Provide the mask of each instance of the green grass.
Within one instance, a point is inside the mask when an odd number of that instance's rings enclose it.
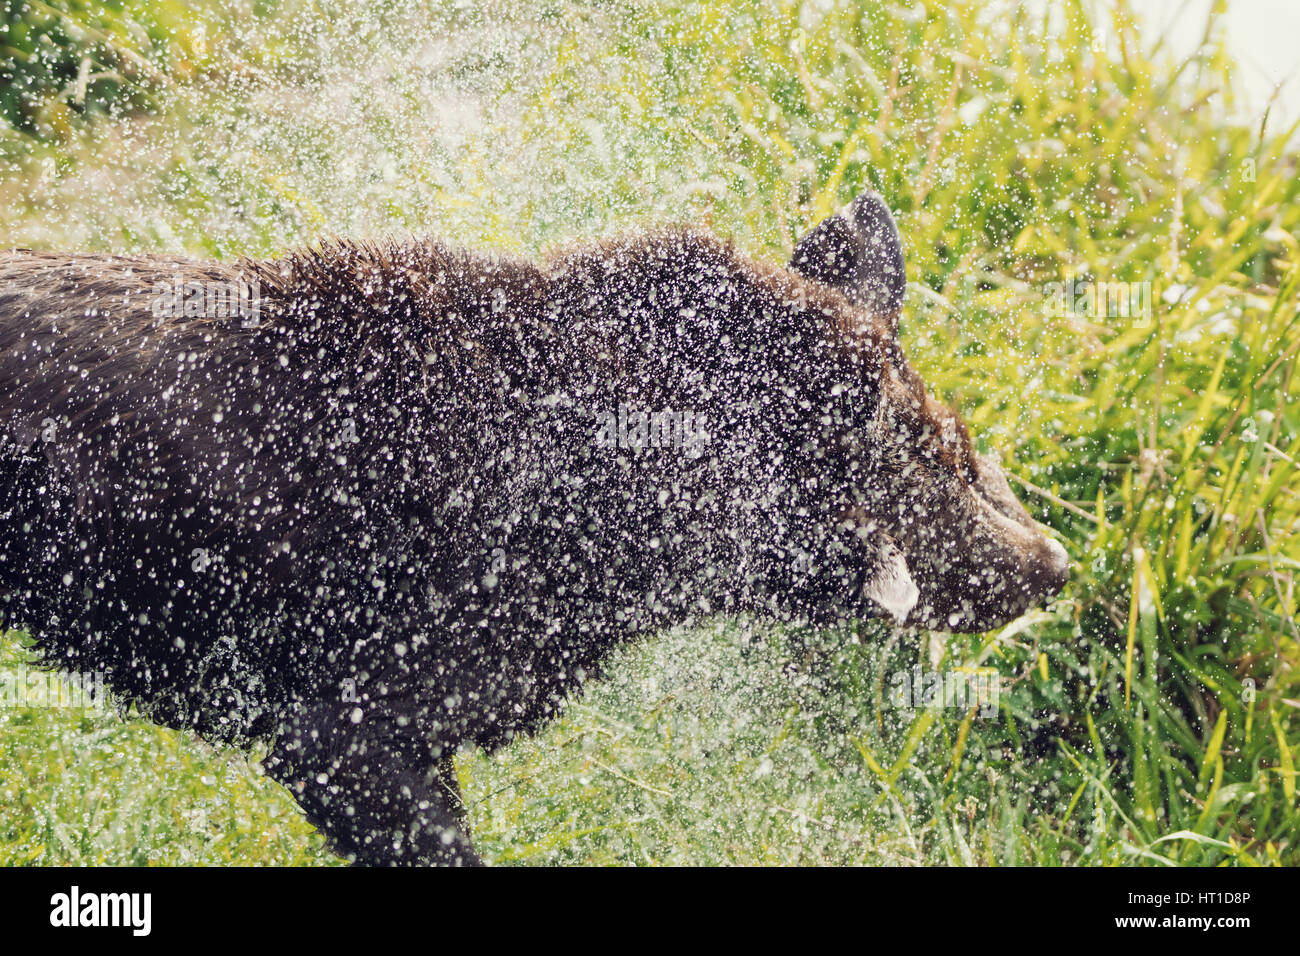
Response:
[[[756,255],[783,258],[804,228],[870,185],[898,211],[912,280],[903,343],[932,389],[961,409],[981,446],[1001,451],[1032,511],[1059,534],[1076,566],[1063,600],[999,633],[941,638],[869,628],[823,633],[765,630],[734,622],[669,634],[620,653],[601,682],[544,733],[490,756],[466,751],[457,762],[478,845],[495,862],[687,863],[1288,864],[1299,863],[1296,763],[1300,740],[1296,572],[1300,565],[1300,400],[1297,395],[1300,186],[1289,140],[1233,120],[1234,72],[1213,22],[1198,56],[1174,63],[1121,3],[1110,44],[1092,42],[1098,9],[1069,0],[1053,3],[1053,27],[1021,11],[999,18],[973,0],[904,6],[796,4],[533,4],[413,13],[404,5],[213,3],[149,54],[166,79],[150,85],[149,110],[98,116],[73,109],[42,130],[0,131],[0,242],[51,248],[183,251],[198,255],[268,254],[326,233],[423,232],[528,252],[567,238],[661,220],[707,222]],[[133,720],[12,707],[0,712],[0,862],[327,862],[287,795],[258,774],[255,762]],[[1004,679],[995,718],[956,708],[889,708],[888,676],[916,665],[994,667]],[[1052,311],[1047,286],[1076,277],[1152,284],[1150,321]],[[216,29],[241,8],[260,17],[235,31]],[[0,668],[17,668],[24,652],[10,636]],[[122,5],[144,21],[153,4]]]

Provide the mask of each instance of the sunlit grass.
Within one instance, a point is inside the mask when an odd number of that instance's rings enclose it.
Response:
[[[933,389],[962,410],[981,446],[1001,451],[1029,507],[1057,532],[1076,564],[1062,601],[1001,633],[943,640],[884,632],[772,633],[733,623],[670,635],[620,653],[603,682],[542,735],[495,754],[464,753],[458,765],[478,844],[496,862],[1266,863],[1297,863],[1296,765],[1300,734],[1295,576],[1300,564],[1300,402],[1296,396],[1300,213],[1295,151],[1230,117],[1235,70],[1215,36],[1192,62],[1172,63],[1121,4],[1110,43],[1097,41],[1091,4],[1055,3],[1052,26],[1022,11],[1000,17],[975,1],[910,5],[556,4],[432,13],[344,4],[278,5],[222,46],[179,38],[156,114],[69,121],[44,139],[0,132],[0,241],[46,247],[168,250],[222,256],[270,253],[325,233],[429,232],[517,251],[649,220],[706,221],[756,255],[783,258],[800,232],[865,187],[880,189],[900,216],[912,286],[902,335],[909,354]],[[316,861],[289,798],[237,758],[141,723],[47,713],[3,715],[2,784],[24,798],[0,805],[0,858],[22,861]],[[885,707],[880,686],[886,673],[979,664],[1004,677],[997,718]],[[1150,284],[1150,317],[1099,317],[1051,309],[1050,285],[1077,278]],[[175,823],[197,809],[219,822],[204,829]],[[151,764],[166,768],[167,786],[149,782]]]
[[[336,862],[303,819],[289,793],[259,773],[249,759],[233,751],[213,749],[195,739],[136,720],[125,720],[109,707],[84,706],[85,701],[69,693],[54,707],[41,679],[25,664],[27,657],[16,635],[8,634],[0,645],[0,807],[0,865],[38,864],[109,865],[323,864]]]

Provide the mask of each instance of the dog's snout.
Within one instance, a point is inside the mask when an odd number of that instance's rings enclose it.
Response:
[[[1067,551],[1060,543],[1051,537],[1046,537],[1045,542],[1046,559],[1043,566],[1042,578],[1043,598],[1045,602],[1050,602],[1065,586],[1068,581],[1070,572],[1070,559]]]

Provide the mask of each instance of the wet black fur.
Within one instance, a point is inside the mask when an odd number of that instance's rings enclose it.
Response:
[[[876,328],[838,328],[839,295],[788,272],[752,264],[711,236],[676,230],[564,251],[541,265],[432,244],[333,244],[279,261],[228,266],[151,258],[62,257],[20,252],[0,257],[0,598],[7,623],[29,626],[48,664],[106,674],[108,686],[159,722],[221,741],[273,740],[272,768],[343,850],[369,861],[472,858],[463,834],[435,809],[429,833],[455,833],[446,850],[397,826],[450,780],[445,759],[463,740],[491,747],[546,720],[620,639],[724,610],[830,619],[867,610],[848,597],[867,567],[826,561],[796,577],[788,568],[795,553],[849,556],[854,539],[834,529],[843,494],[828,494],[835,428],[808,432],[810,412],[869,417],[886,339]],[[709,434],[699,459],[670,448],[616,449],[596,443],[597,411],[692,409]],[[233,279],[260,279],[260,325],[245,329],[238,318],[155,318],[150,308],[158,282]],[[842,380],[847,390],[829,400],[827,375]],[[344,818],[341,806],[379,809]]]
[[[539,263],[430,243],[335,243],[273,261],[221,265],[163,258],[0,253],[0,617],[30,630],[48,665],[104,673],[108,687],[156,721],[232,744],[270,741],[269,771],[288,786],[339,851],[363,863],[474,863],[449,758],[464,741],[490,748],[546,722],[621,640],[723,612],[822,623],[882,614],[866,586],[914,570],[918,586],[894,613],[931,626],[991,627],[1061,586],[1063,567],[993,465],[977,462],[961,423],[928,396],[894,337],[904,280],[897,233],[882,202],[870,195],[800,244],[793,269],[757,264],[708,234],[676,229],[563,249]],[[152,309],[159,286],[175,280],[257,283],[262,305],[254,328],[234,316],[159,317]],[[689,412],[703,433],[696,455],[689,447],[609,447],[599,430],[620,409]]]

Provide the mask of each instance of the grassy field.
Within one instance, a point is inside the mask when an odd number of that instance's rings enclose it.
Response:
[[[836,632],[771,631],[739,620],[668,634],[619,654],[603,680],[543,734],[495,753],[463,752],[457,765],[479,849],[495,863],[1300,864],[1296,763],[1300,742],[1300,633],[1296,624],[1299,508],[1300,182],[1289,139],[1234,120],[1235,72],[1213,20],[1197,57],[1176,62],[1128,8],[1055,0],[1046,15],[969,0],[907,4],[500,3],[475,6],[321,2],[116,3],[7,4],[0,61],[0,245],[262,256],[328,234],[430,233],[528,253],[569,238],[666,220],[707,223],[756,256],[783,258],[808,225],[870,186],[896,209],[910,260],[903,344],[933,390],[962,410],[981,448],[999,450],[1032,512],[1057,532],[1075,562],[1063,599],[995,634],[945,637],[867,626]],[[286,795],[247,757],[113,713],[8,705],[0,709],[0,863],[324,864],[334,862]],[[997,672],[997,708],[892,706],[892,677],[918,666],[928,673]],[[1122,281],[1149,309],[1081,308],[1079,291]],[[20,634],[0,644],[0,671],[15,676],[27,660]]]

